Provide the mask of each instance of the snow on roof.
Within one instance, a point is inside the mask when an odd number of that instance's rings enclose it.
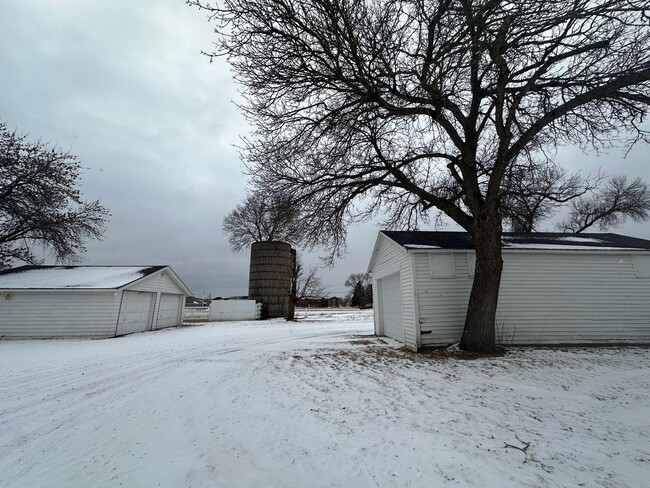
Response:
[[[560,250],[650,250],[650,241],[611,233],[586,234],[544,233],[509,233],[503,233],[502,243],[503,249],[537,249]],[[421,249],[430,248],[466,250],[474,249],[474,244],[469,234],[465,232],[411,231],[380,231],[387,237],[407,249]]]
[[[581,250],[588,249],[607,250],[611,251],[616,250],[645,250],[641,242],[632,243],[627,240],[632,240],[641,241],[650,244],[650,242],[618,235],[615,234],[603,235],[599,238],[578,234],[573,234],[568,236],[560,234],[554,235],[548,233],[543,235],[531,234],[514,234],[504,233],[502,240],[502,247],[506,249],[535,249],[558,250]]]
[[[558,250],[582,250],[587,249],[610,250],[610,251],[615,250],[621,251],[622,250],[643,250],[639,248],[627,248],[617,247],[599,246],[595,248],[583,245],[574,245],[552,244],[521,243],[504,243],[503,247],[507,249],[535,249]]]
[[[135,266],[24,266],[0,272],[0,288],[7,289],[114,289],[119,288],[161,269],[166,266],[145,266],[141,267]]]
[[[559,241],[569,242],[588,243],[600,243],[604,242],[600,239],[593,238],[591,237],[586,237],[569,236],[565,237],[560,237],[556,239]]]
[[[405,247],[409,249],[441,249],[441,247],[440,246],[430,245],[423,245],[411,244],[407,244],[403,247]]]

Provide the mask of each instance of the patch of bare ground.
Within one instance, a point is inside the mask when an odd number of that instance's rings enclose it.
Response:
[[[426,348],[417,353],[422,356],[438,359],[448,359],[471,360],[480,359],[499,358],[505,355],[507,351],[504,347],[497,346],[497,350],[492,353],[479,353],[460,350],[456,345],[442,348]]]
[[[380,347],[388,344],[384,339],[371,335],[357,335],[349,342],[353,345],[362,346],[370,346],[363,349],[332,351],[333,354],[343,354],[352,353],[371,354],[380,356],[384,359],[390,357],[415,361],[425,361],[454,359],[459,360],[468,360],[498,358],[503,357],[506,353],[506,349],[500,346],[495,353],[475,353],[460,350],[455,346],[440,348],[427,348],[416,353],[404,347],[398,348],[390,348]]]
[[[373,334],[358,334],[356,335],[352,335],[352,340],[349,342],[353,345],[366,346],[387,345],[388,343],[380,337],[376,336]]]
[[[343,367],[345,363],[366,367],[374,367],[381,364],[394,363],[406,368],[417,367],[425,367],[429,364],[440,363],[447,363],[455,369],[461,362],[479,360],[485,361],[481,367],[486,371],[493,371],[510,368],[509,364],[497,360],[506,357],[512,357],[522,369],[536,369],[548,366],[548,361],[557,362],[558,358],[521,357],[521,352],[541,349],[537,347],[519,347],[501,348],[493,354],[480,354],[463,351],[454,346],[442,348],[428,348],[416,353],[406,348],[385,347],[388,342],[379,337],[371,335],[351,336],[350,344],[358,347],[322,350],[312,354],[301,355],[297,354],[293,355],[294,360],[302,361],[304,365],[326,364],[337,369]],[[557,346],[559,347],[546,347],[542,349],[566,353],[571,353],[567,360],[583,354],[591,356],[595,348]],[[613,347],[603,348],[607,352],[606,356],[612,355],[616,357],[616,352],[625,349],[630,354],[642,353],[648,348],[640,348],[634,347]],[[603,356],[602,361],[607,362],[607,358]]]
[[[523,346],[509,347],[497,346],[497,350],[492,353],[477,353],[460,350],[457,345],[446,347],[433,347],[423,349],[416,353],[404,347],[398,348],[386,348],[380,347],[389,343],[380,337],[370,335],[358,335],[352,340],[351,345],[370,346],[362,350],[356,349],[352,352],[358,352],[376,355],[384,358],[391,357],[416,361],[447,360],[451,359],[458,360],[469,360],[499,358],[506,356],[510,352],[522,352],[528,350],[544,350],[578,354],[591,354],[595,349],[615,353],[619,351],[625,351],[632,354],[641,353],[650,349],[650,345],[640,345],[636,344],[624,345],[565,345],[533,346],[527,347]],[[350,351],[338,351],[342,352],[350,352]]]
[[[439,349],[429,349],[422,352],[416,353],[404,347],[399,348],[385,347],[385,341],[374,339],[359,339],[350,341],[353,345],[364,346],[353,349],[334,349],[317,353],[310,356],[314,361],[331,360],[335,362],[348,361],[366,366],[378,363],[385,363],[389,361],[399,361],[407,367],[414,365],[422,365],[427,363],[454,360],[468,360],[503,357],[504,351],[492,355],[469,353],[457,350]]]

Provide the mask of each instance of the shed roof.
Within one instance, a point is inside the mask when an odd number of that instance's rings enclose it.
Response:
[[[163,265],[155,266],[51,266],[27,265],[0,272],[0,288],[9,289],[118,289],[163,269],[167,267]]]
[[[650,250],[650,240],[635,238],[612,233],[515,233],[505,232],[502,238],[502,249],[538,249],[561,250]],[[465,232],[425,231],[380,231],[393,241],[407,249],[474,249],[474,245],[470,235]]]

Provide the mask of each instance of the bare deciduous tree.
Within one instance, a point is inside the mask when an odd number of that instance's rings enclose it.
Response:
[[[594,177],[582,178],[577,174],[569,175],[561,168],[554,165],[535,165],[528,167],[516,167],[513,174],[506,175],[504,197],[502,201],[502,212],[506,223],[512,231],[527,233],[537,231],[540,224],[554,215],[564,203],[569,205],[569,217],[555,226],[562,232],[583,232],[597,223],[601,230],[606,230],[622,223],[629,218],[636,222],[646,221],[650,215],[650,192],[646,184],[638,177],[629,184],[626,176],[617,176],[606,178],[600,174]]]
[[[297,252],[294,250],[294,262],[292,279],[291,283],[290,300],[291,300],[287,316],[287,320],[295,320],[295,306],[297,301],[301,299],[319,299],[324,297],[326,290],[318,273],[318,268],[312,267],[306,270]]]
[[[326,288],[323,284],[317,267],[313,267],[305,268],[299,257],[296,263],[296,267],[293,279],[294,283],[293,288],[295,292],[293,296],[294,301],[301,299],[319,299],[325,297],[326,292]]]
[[[79,260],[78,254],[85,251],[84,244],[85,239],[99,239],[103,236],[104,226],[109,216],[108,212],[98,201],[85,202],[78,187],[81,167],[77,158],[69,153],[39,142],[29,142],[25,136],[9,130],[4,123],[0,123],[0,268],[7,268],[14,259],[34,264],[40,262],[34,253],[34,247],[39,247],[52,254],[57,261],[72,262]]]
[[[577,174],[567,174],[566,170],[549,161],[542,163],[538,161],[531,161],[524,164],[513,164],[508,170],[504,177],[501,206],[504,221],[511,231],[528,233],[536,231],[542,222],[552,217],[561,205],[576,199],[597,186],[600,181],[600,176],[592,178],[582,178]]]
[[[557,226],[562,232],[574,232],[579,233],[596,224],[603,230],[621,223],[628,217],[635,222],[641,222],[647,220],[650,212],[650,191],[647,185],[639,177],[629,182],[625,176],[613,177],[604,188],[598,192],[578,199],[571,202],[569,216]]]
[[[280,241],[295,244],[302,238],[302,223],[298,210],[287,197],[268,195],[259,192],[250,195],[224,218],[223,229],[229,236],[229,242],[232,250],[238,252],[246,248],[255,242],[268,241]]]
[[[414,228],[442,212],[471,234],[476,250],[476,268],[460,348],[474,351],[492,351],[495,346],[495,317],[502,270],[501,240],[503,199],[508,197],[507,176],[526,154],[529,161],[543,160],[543,151],[569,143],[586,149],[649,140],[640,125],[650,106],[650,32],[647,0],[532,0],[517,2],[462,0],[342,1],[320,0],[226,0],[213,6],[199,0],[188,0],[190,4],[207,10],[218,25],[217,55],[226,54],[246,95],[242,109],[257,130],[242,151],[255,185],[269,194],[290,195],[299,203],[307,221],[305,242],[330,246],[335,254],[344,247],[348,223],[378,216],[395,228]]]

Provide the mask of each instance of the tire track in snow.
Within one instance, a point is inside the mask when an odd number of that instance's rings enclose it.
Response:
[[[202,348],[193,347],[188,351],[179,353],[174,351],[163,351],[155,350],[148,352],[146,356],[129,354],[120,356],[119,369],[106,365],[106,361],[95,361],[90,368],[83,368],[83,376],[80,372],[79,365],[65,366],[56,371],[49,370],[27,382],[18,377],[19,391],[1,391],[2,397],[19,397],[22,401],[13,403],[11,407],[0,412],[0,426],[6,415],[23,409],[29,405],[45,401],[53,401],[77,392],[84,392],[84,395],[89,396],[106,388],[104,383],[134,378],[139,371],[144,371],[144,380],[153,379],[161,376],[161,365],[169,362],[163,370],[166,371],[176,363],[194,359],[206,355],[218,355],[236,352],[250,348],[324,336],[345,335],[350,332],[342,332],[338,334],[303,334],[277,340],[250,340],[230,341],[225,344],[210,344]],[[45,387],[39,379],[51,384]],[[114,358],[106,358],[115,363]],[[40,383],[36,389],[34,382]],[[104,371],[110,371],[107,375]]]
[[[185,341],[185,342],[169,344],[170,348],[161,350],[155,346],[148,351],[140,351],[121,354],[104,353],[102,360],[94,360],[90,363],[85,359],[76,360],[58,367],[50,368],[45,372],[37,367],[38,372],[31,372],[23,375],[14,373],[6,376],[4,381],[0,381],[0,398],[19,398],[30,395],[29,399],[44,395],[51,391],[59,391],[67,379],[86,375],[85,381],[91,379],[88,385],[103,381],[102,372],[108,370],[113,371],[116,366],[120,368],[119,376],[145,366],[157,363],[161,360],[160,355],[164,355],[163,359],[170,357],[185,357],[175,352],[189,345],[192,349],[196,349],[196,341]],[[229,339],[226,343],[211,341],[201,350],[197,354],[232,352],[250,347],[260,346],[266,344],[270,345],[290,341],[296,339],[303,339],[314,337],[343,335],[350,334],[350,330],[342,330],[334,331],[330,329],[327,333],[316,333],[310,332],[308,336],[292,336],[286,337],[286,332],[279,332],[273,335],[285,338],[281,340],[272,342],[267,339],[261,340],[252,340],[247,338],[236,340]],[[34,381],[40,382],[39,388],[35,390]],[[5,412],[0,409],[0,419]],[[116,364],[107,365],[108,360]]]
[[[95,414],[95,407],[99,405],[104,409],[122,400],[140,387],[156,381],[181,364],[199,359],[210,359],[252,348],[272,346],[325,337],[344,337],[354,332],[348,328],[342,329],[300,332],[281,330],[276,332],[267,330],[264,338],[236,338],[228,337],[228,342],[206,342],[205,338],[165,344],[162,349],[153,347],[145,353],[137,352],[114,355],[107,354],[99,361],[95,359],[90,362],[81,360],[48,370],[12,378],[13,382],[5,381],[1,396],[15,399],[0,414],[0,431],[5,439],[0,442],[0,459],[10,452],[22,448],[38,440],[40,452],[55,448],[59,438],[52,435],[48,441],[42,442],[51,434]],[[11,479],[29,472],[39,460],[34,459],[2,469],[3,475]],[[45,419],[37,417],[44,411],[50,411],[50,416]]]

